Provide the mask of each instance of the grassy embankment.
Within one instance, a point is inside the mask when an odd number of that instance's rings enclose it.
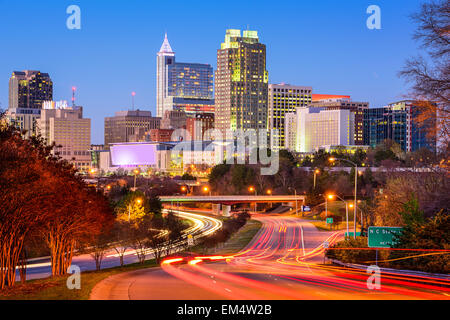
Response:
[[[12,288],[4,290],[0,290],[0,300],[87,300],[92,289],[98,282],[110,276],[118,273],[137,270],[138,269],[154,267],[158,266],[154,260],[147,260],[144,264],[136,263],[127,265],[123,267],[118,267],[110,268],[98,271],[86,271],[81,273],[81,289],[77,289],[69,290],[66,284],[68,276],[64,276],[53,278],[47,278],[27,281],[25,284],[18,283]]]

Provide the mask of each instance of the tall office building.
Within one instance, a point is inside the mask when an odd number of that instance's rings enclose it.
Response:
[[[215,78],[215,127],[225,133],[227,130],[246,129],[268,129],[267,119],[268,115],[268,73],[266,69],[266,46],[259,42],[257,31],[244,30],[242,37],[240,30],[231,29],[226,31],[225,40],[221,45],[221,49],[217,50],[217,68]]]
[[[294,113],[297,107],[304,107],[311,103],[312,87],[296,86],[282,83],[280,84],[269,84],[268,89],[269,104],[268,113],[268,129],[277,129],[277,132],[272,133],[270,139],[271,143],[271,147],[274,151],[285,147],[285,115],[288,113]]]
[[[367,109],[364,113],[364,144],[375,147],[387,139],[393,140],[400,145],[402,150],[406,152],[413,152],[421,148],[426,148],[433,152],[436,152],[436,136],[429,131],[434,132],[437,124],[437,115],[427,119],[423,122],[419,120],[421,109],[414,101],[408,100],[404,100],[398,102],[392,103],[384,107]]]
[[[296,111],[295,115],[289,114],[286,117],[286,129],[288,148],[293,151],[307,153],[316,151],[326,146],[337,146],[335,145],[348,146],[354,144],[354,114],[349,110],[325,110],[316,108],[298,107]]]
[[[123,111],[115,112],[115,117],[106,117],[104,121],[104,139],[105,147],[108,149],[111,143],[133,142],[146,141],[146,136],[151,129],[156,129],[160,128],[160,124],[161,118],[157,117],[153,117],[150,111],[143,111],[138,109],[134,111]]]
[[[83,108],[80,106],[67,107],[67,102],[56,103],[50,100],[49,102],[44,102],[40,117],[37,121],[39,131],[48,144],[56,143],[57,148],[54,150],[64,159],[70,162],[76,167],[82,171],[87,171],[91,165],[91,136],[91,120],[83,117]]]
[[[8,122],[14,125],[21,130],[25,132],[24,137],[27,138],[37,133],[37,121],[40,116],[43,102],[49,100],[53,100],[53,84],[48,74],[35,71],[26,70],[24,71],[14,71],[9,81],[9,106],[6,112],[6,118]]]
[[[350,110],[354,114],[355,120],[354,125],[355,123],[354,134],[355,134],[354,141],[355,145],[364,145],[364,113],[369,107],[369,102],[362,102],[352,101],[349,96],[325,95],[313,95],[313,101],[307,106],[310,107],[321,108],[327,110]]]
[[[53,84],[48,73],[42,73],[39,71],[26,70],[24,71],[14,71],[9,81],[9,108],[12,109],[41,109],[44,101],[53,100]]]
[[[214,112],[213,85],[213,71],[212,66],[208,64],[175,62],[175,54],[170,45],[166,34],[160,50],[157,54],[157,117],[163,117],[165,112],[175,110],[194,114],[200,112]]]

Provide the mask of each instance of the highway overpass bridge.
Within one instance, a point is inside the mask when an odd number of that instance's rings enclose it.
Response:
[[[161,196],[160,199],[163,203],[209,203],[213,204],[213,212],[219,214],[222,208],[222,215],[228,216],[231,210],[231,205],[247,203],[255,204],[258,203],[287,203],[294,208],[297,202],[298,207],[305,204],[305,196],[301,195],[260,195],[262,196],[254,195],[225,195],[223,196]]]

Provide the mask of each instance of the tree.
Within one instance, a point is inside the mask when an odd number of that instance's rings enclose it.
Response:
[[[23,139],[20,133],[12,127],[2,127],[0,131],[0,200],[2,205],[0,212],[0,290],[7,286],[13,286],[15,282],[15,271],[18,264],[25,240],[40,223],[47,218],[46,212],[39,212],[39,208],[51,200],[52,194],[48,187],[48,180],[45,175],[44,165],[45,161],[37,150],[27,141]]]
[[[386,184],[375,197],[373,212],[373,221],[375,225],[384,226],[402,226],[404,223],[401,214],[405,204],[411,199],[411,194],[417,197],[419,207],[424,213],[426,217],[430,217],[436,213],[443,209],[447,214],[448,210],[448,203],[450,203],[450,185],[447,177],[440,172],[427,172],[423,173],[417,172],[401,172],[391,174],[387,179]]]
[[[251,167],[241,164],[237,164],[232,166],[231,173],[232,178],[231,182],[234,188],[234,190],[237,194],[241,193],[243,189],[248,187],[249,185],[253,184],[254,180],[255,173],[253,169]]]
[[[415,13],[410,17],[418,26],[413,38],[421,43],[421,47],[426,50],[428,57],[419,56],[408,59],[404,67],[398,74],[408,82],[412,84],[412,90],[411,94],[417,102],[422,111],[418,120],[423,123],[430,119],[434,119],[438,113],[437,126],[428,126],[429,134],[441,137],[443,141],[449,141],[450,125],[449,126],[450,115],[449,102],[450,86],[449,82],[450,68],[450,61],[449,57],[450,51],[450,3],[446,0],[440,0],[422,4],[420,12]]]
[[[120,261],[120,265],[123,266],[124,264],[124,255],[126,251],[132,244],[132,233],[131,224],[126,221],[122,221],[116,220],[113,228],[111,232],[111,238],[112,244],[111,244],[113,248],[119,256]]]
[[[279,152],[279,158],[281,159],[285,159],[290,162],[291,166],[294,167],[297,165],[297,161],[295,157],[290,150],[285,149],[281,149]]]
[[[136,254],[140,263],[143,264],[145,261],[148,245],[147,240],[149,233],[150,227],[148,219],[145,219],[138,224],[132,226],[130,236],[130,242],[132,247],[136,252]]]
[[[101,264],[104,257],[106,253],[110,247],[111,236],[110,232],[105,230],[105,231],[93,237],[87,242],[88,248],[86,249],[90,251],[90,256],[94,259],[97,271],[101,270]]]
[[[164,223],[165,225],[165,229],[168,230],[167,242],[166,249],[166,255],[170,255],[171,251],[176,248],[175,247],[182,239],[182,232],[185,228],[184,224],[183,224],[179,218],[175,216],[172,212],[169,212],[169,213],[165,219]]]
[[[148,208],[149,212],[153,213],[153,215],[161,215],[162,211],[162,203],[160,199],[156,194],[152,194],[149,199],[148,202]]]
[[[61,275],[66,273],[75,249],[86,237],[98,235],[113,219],[108,201],[103,196],[87,186],[77,174],[76,169],[69,163],[61,159],[53,153],[54,145],[47,145],[42,137],[34,136],[28,139],[24,139],[21,133],[15,127],[5,124],[0,118],[0,199],[2,206],[0,213],[0,288],[14,285],[16,267],[20,258],[25,256],[24,249],[24,244],[34,237],[44,240],[50,250],[52,269],[52,275]]]
[[[214,190],[216,190],[218,186],[219,181],[221,180],[223,176],[229,172],[231,166],[227,164],[218,164],[212,168],[208,178],[209,179],[209,183]]]
[[[408,220],[400,236],[397,238],[396,248],[419,249],[439,249],[450,250],[450,215],[442,210],[433,217],[425,220],[419,214],[418,205],[411,201],[411,208],[405,207],[405,211],[415,210],[417,214],[410,215],[412,219]],[[392,251],[388,259],[396,259],[393,266],[397,266],[404,269],[408,269],[421,270],[426,272],[441,273],[449,274],[450,270],[450,257],[448,253],[420,254],[424,251],[409,251],[406,254],[401,251]]]
[[[151,214],[150,209],[150,204],[146,197],[144,193],[138,190],[134,192],[130,192],[123,197],[116,205],[115,210],[117,219],[124,221],[128,221],[138,223],[145,217]]]
[[[197,180],[195,179],[197,178],[192,175],[188,173],[184,173],[181,177],[181,180]]]

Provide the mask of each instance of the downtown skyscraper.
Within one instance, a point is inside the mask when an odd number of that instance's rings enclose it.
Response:
[[[213,82],[213,69],[211,65],[198,63],[183,63],[175,61],[175,54],[171,47],[166,34],[160,50],[157,54],[157,116],[162,118],[167,111],[182,111],[189,114],[204,113],[214,113]]]
[[[268,125],[267,121],[268,115],[268,73],[266,69],[266,46],[259,42],[257,31],[244,30],[241,37],[241,30],[230,29],[226,31],[225,39],[217,53],[217,69],[215,75],[215,127],[224,133],[228,130],[232,130],[241,129],[245,130],[252,129],[267,129]]]
[[[53,84],[48,73],[42,73],[39,71],[26,70],[24,71],[14,71],[9,81],[9,109],[16,109],[18,108],[23,109],[27,108],[34,109],[41,109],[44,101],[53,100]]]
[[[6,115],[7,120],[21,130],[25,132],[24,136],[29,137],[37,133],[37,126],[36,121],[40,116],[44,101],[53,100],[53,83],[48,73],[41,73],[40,71],[26,70],[24,71],[14,71],[11,76],[9,82],[9,106]]]
[[[288,84],[283,83],[279,84],[269,84],[269,99],[268,124],[270,129],[276,129],[277,131],[272,132],[270,136],[271,137],[270,142],[272,150],[284,149],[285,143],[285,124],[286,114],[296,112],[296,107],[305,107],[311,103],[312,87],[302,86],[295,86]]]

